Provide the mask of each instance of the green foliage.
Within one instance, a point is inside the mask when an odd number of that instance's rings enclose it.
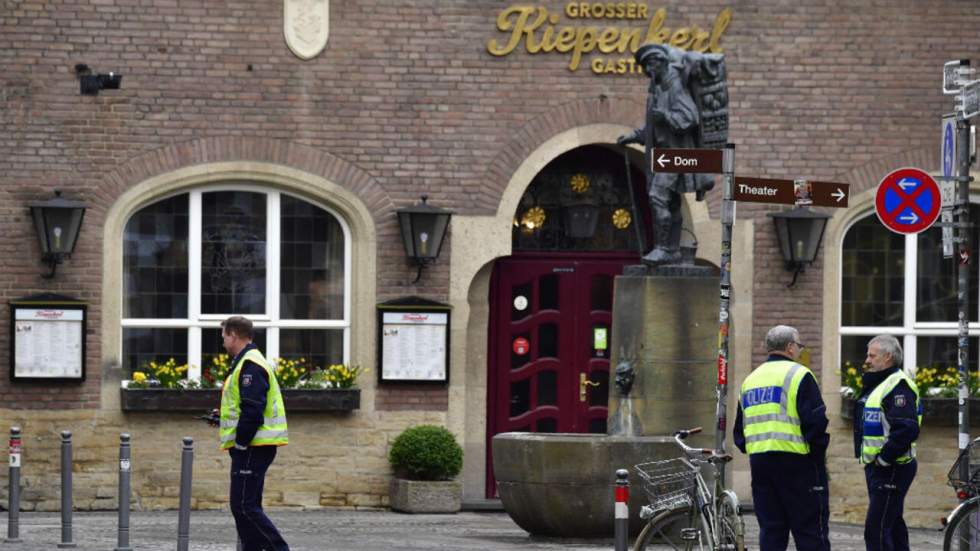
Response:
[[[393,442],[389,455],[389,461],[397,476],[412,480],[449,480],[458,475],[462,467],[463,451],[451,433],[445,427],[430,425],[419,425],[405,430]]]

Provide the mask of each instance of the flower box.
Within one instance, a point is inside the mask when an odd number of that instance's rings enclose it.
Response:
[[[923,425],[937,427],[949,427],[958,426],[958,402],[957,398],[933,397],[922,397],[923,405]],[[980,421],[980,397],[969,397],[970,421],[971,426],[976,426]],[[848,397],[842,397],[840,414],[843,419],[851,421],[855,399]]]
[[[166,411],[204,413],[209,410],[220,406],[221,389],[135,389],[121,388],[121,410],[126,411]],[[283,389],[283,397],[287,413],[294,412],[347,412],[360,408],[360,389],[329,389],[317,390],[295,389]]]

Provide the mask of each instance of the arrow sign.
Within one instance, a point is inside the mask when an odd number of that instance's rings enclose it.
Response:
[[[882,179],[877,189],[875,205],[879,220],[889,229],[897,233],[907,234],[918,233],[930,227],[938,217],[941,209],[941,202],[939,186],[929,174],[917,168],[902,168],[892,172]]]
[[[958,100],[957,108],[958,114],[961,119],[968,119],[980,114],[980,80],[968,82],[961,90],[956,99]]]
[[[849,184],[826,182],[755,178],[735,177],[733,200],[746,202],[809,205],[825,207],[844,208],[848,206]],[[796,191],[804,189],[808,189],[809,199],[803,199],[804,193]]]
[[[808,182],[811,188],[812,205],[816,206],[842,208],[848,207],[849,189],[849,184],[813,181],[814,182]]]
[[[655,148],[652,151],[651,168],[652,172],[675,173],[706,173],[717,174],[723,172],[723,151],[719,149],[695,149],[691,148],[685,149],[677,148],[673,149]]]

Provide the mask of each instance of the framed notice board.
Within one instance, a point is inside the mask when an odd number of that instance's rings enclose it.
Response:
[[[70,297],[47,294],[10,301],[11,322],[10,327],[11,358],[10,381],[52,380],[73,381],[84,381],[86,349],[85,343],[87,304]]]
[[[378,383],[407,382],[445,384],[449,378],[449,339],[451,306],[417,297],[410,297],[384,303],[378,305]]]

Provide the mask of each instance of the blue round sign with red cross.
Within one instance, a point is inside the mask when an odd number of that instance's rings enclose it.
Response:
[[[918,233],[932,226],[939,216],[941,208],[941,198],[938,184],[928,173],[916,168],[901,168],[890,173],[880,181],[877,191],[875,205],[877,215],[882,224],[894,232],[908,234]]]

